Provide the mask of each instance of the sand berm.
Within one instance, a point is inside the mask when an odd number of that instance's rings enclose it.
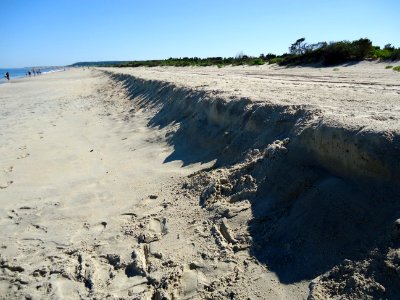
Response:
[[[316,73],[312,68],[284,69],[262,69],[194,70],[177,72],[170,69],[143,70],[113,71],[107,73],[115,80],[121,82],[139,108],[152,107],[155,113],[149,125],[162,127],[177,123],[177,130],[167,138],[175,150],[171,159],[180,159],[186,163],[215,161],[215,169],[197,173],[184,186],[190,190],[197,190],[201,206],[212,211],[223,225],[227,218],[237,235],[250,238],[237,239],[222,233],[227,244],[233,245],[233,251],[249,246],[252,255],[278,275],[280,281],[289,284],[310,280],[310,298],[343,297],[355,298],[362,297],[392,298],[399,294],[399,259],[397,230],[399,214],[400,161],[399,76],[393,72],[382,75],[385,66],[365,63],[337,74],[331,68]],[[251,213],[246,230],[242,227],[245,223],[236,213],[243,203],[250,206]],[[286,93],[291,90],[291,98],[278,97],[278,93]],[[304,91],[295,90],[293,82],[303,86]],[[247,83],[240,82],[239,76],[249,79]]]

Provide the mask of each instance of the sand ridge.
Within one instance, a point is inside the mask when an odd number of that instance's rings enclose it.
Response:
[[[224,67],[204,67],[200,68],[190,67],[116,68],[106,68],[114,72],[132,75],[138,78],[167,82],[183,87],[207,91],[226,99],[236,99],[245,98],[255,102],[267,103],[271,105],[297,105],[310,106],[323,110],[323,114],[334,118],[341,122],[382,130],[387,129],[399,131],[400,113],[399,107],[400,97],[400,73],[384,68],[390,63],[362,62],[357,64],[342,65],[335,67],[302,67],[288,68],[275,65]]]
[[[324,105],[305,105],[294,98],[291,104],[258,101],[248,98],[229,96],[230,90],[213,90],[211,82],[203,88],[193,88],[191,84],[198,81],[200,76],[193,76],[190,83],[184,85],[179,81],[186,73],[206,71],[202,68],[181,70],[176,77],[167,67],[168,79],[156,75],[152,69],[140,70],[125,69],[103,70],[114,80],[121,83],[129,92],[131,101],[140,107],[158,107],[148,124],[163,127],[178,122],[179,126],[166,139],[174,148],[173,157],[187,163],[217,159],[213,169],[196,173],[182,187],[199,200],[199,204],[213,215],[211,232],[221,250],[236,257],[244,248],[259,262],[275,273],[286,292],[293,286],[304,287],[310,283],[309,299],[321,299],[341,297],[348,299],[363,297],[368,299],[381,298],[395,299],[398,292],[398,285],[392,271],[399,268],[396,258],[398,254],[397,225],[399,216],[398,183],[400,167],[398,163],[400,140],[396,126],[376,125],[370,117],[353,120],[350,116],[341,118],[325,110]],[[338,107],[343,104],[339,96],[347,93],[345,89],[338,94],[333,93],[331,101]],[[209,297],[228,297],[229,293],[218,294],[210,291]],[[240,300],[242,284],[235,286],[235,293]],[[298,291],[297,296],[304,297],[306,293]],[[379,111],[380,103],[375,106]]]

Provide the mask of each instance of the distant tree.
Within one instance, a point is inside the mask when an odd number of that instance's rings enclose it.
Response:
[[[353,50],[350,42],[346,41],[341,41],[337,42],[330,42],[324,50],[322,58],[323,58],[323,63],[326,65],[331,65],[343,63],[352,60],[352,50]]]
[[[305,42],[304,44],[305,38],[301,38],[297,40],[296,41],[296,42],[292,44],[289,48],[290,55],[291,54],[300,55],[305,53],[306,51],[307,44]]]
[[[357,60],[361,60],[366,58],[373,50],[372,41],[366,38],[362,38],[358,40],[352,42],[353,54],[355,59]]]
[[[235,57],[237,59],[242,59],[245,57],[243,56],[247,56],[242,52],[244,51],[241,51],[237,53]]]
[[[389,43],[390,44],[386,44],[384,47],[384,49],[391,50],[392,51],[396,48],[394,47]]]
[[[310,52],[317,51],[315,50],[321,49],[327,46],[327,42],[320,42],[313,44],[309,44],[305,46],[306,51],[304,51],[308,53]]]

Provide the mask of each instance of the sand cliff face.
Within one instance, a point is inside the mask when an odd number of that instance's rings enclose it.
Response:
[[[151,108],[155,112],[148,125],[157,127],[176,126],[166,139],[175,148],[168,160],[180,159],[186,164],[216,160],[215,169],[201,172],[190,178],[184,186],[197,195],[201,206],[213,212],[220,224],[219,231],[223,240],[233,252],[250,246],[250,253],[278,275],[280,281],[289,285],[314,279],[309,295],[310,299],[341,296],[350,298],[359,297],[383,297],[392,298],[400,291],[385,260],[399,268],[394,258],[398,241],[395,233],[395,220],[399,218],[400,142],[400,133],[397,127],[389,128],[382,126],[371,128],[367,123],[353,122],[327,114],[319,107],[303,104],[262,103],[246,98],[226,97],[223,92],[194,89],[173,83],[131,75],[113,70],[107,74],[114,80],[123,84],[135,106],[141,109]],[[237,236],[226,234],[223,229],[227,217]],[[241,217],[239,212],[251,206],[251,216]],[[247,230],[243,229],[243,223],[247,223]]]
[[[391,184],[398,183],[400,179],[400,162],[397,158],[400,150],[400,133],[396,128],[387,130],[373,129],[362,124],[358,125],[345,123],[326,115],[316,107],[304,105],[291,105],[254,103],[248,99],[225,99],[206,92],[183,87],[179,87],[172,84],[155,80],[151,81],[137,78],[122,74],[111,75],[114,80],[122,81],[133,99],[139,99],[141,105],[157,106],[161,108],[151,121],[151,125],[165,125],[175,122],[179,122],[184,125],[178,134],[190,136],[195,133],[197,139],[187,141],[208,147],[205,153],[215,150],[220,152],[213,157],[225,162],[231,162],[245,151],[252,148],[264,148],[274,140],[289,138],[291,151],[295,160],[314,165],[340,177],[365,181],[373,180],[374,183]],[[214,147],[209,144],[217,143]]]

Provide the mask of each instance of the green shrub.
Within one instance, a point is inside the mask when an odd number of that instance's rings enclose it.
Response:
[[[277,57],[270,59],[268,62],[268,64],[280,64],[283,60],[283,58],[281,57]]]
[[[394,67],[390,65],[389,65],[384,68],[386,69],[392,69]]]
[[[392,70],[400,72],[400,66],[397,66],[392,68],[394,69]]]
[[[334,68],[333,71],[339,71],[339,68]]]
[[[265,63],[263,59],[259,58],[254,58],[256,59],[251,60],[249,64],[252,65],[264,65]]]
[[[383,60],[386,60],[391,59],[392,53],[392,51],[388,49],[374,49],[372,52],[371,58]]]

